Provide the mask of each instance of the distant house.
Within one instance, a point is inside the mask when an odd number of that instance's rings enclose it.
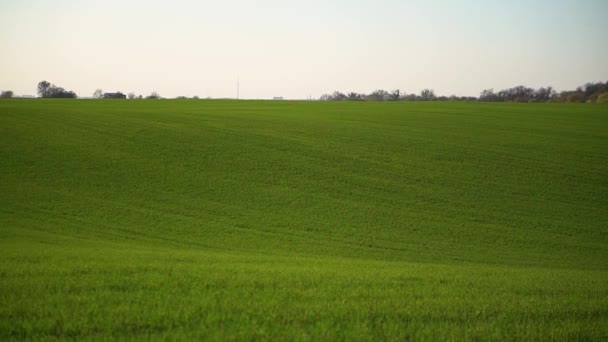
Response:
[[[126,99],[126,95],[120,92],[115,92],[117,93],[104,93],[103,96],[104,99]]]

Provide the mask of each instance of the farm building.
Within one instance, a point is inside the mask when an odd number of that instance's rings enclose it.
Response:
[[[126,95],[120,92],[115,92],[117,93],[105,93],[103,94],[103,98],[108,99],[126,99]]]

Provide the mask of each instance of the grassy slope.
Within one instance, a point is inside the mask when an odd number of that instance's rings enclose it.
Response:
[[[607,337],[608,312],[608,120],[606,107],[587,105],[543,105],[432,103],[323,103],[199,101],[82,101],[0,100],[0,193],[0,300],[0,336],[96,336],[283,337],[512,337]]]

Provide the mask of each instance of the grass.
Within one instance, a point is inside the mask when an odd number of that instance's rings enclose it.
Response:
[[[241,101],[136,101],[0,100],[0,300],[0,339],[102,338],[311,339],[607,339],[608,333],[608,107],[596,105],[449,103],[337,103]]]

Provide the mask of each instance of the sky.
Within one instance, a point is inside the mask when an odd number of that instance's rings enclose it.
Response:
[[[77,0],[0,0],[0,90],[12,90],[18,95],[35,95],[37,82],[44,80],[74,91],[81,97],[91,96],[95,90],[131,92],[144,95],[156,91],[162,96],[236,97],[238,79],[241,98],[270,98],[279,96],[291,99],[315,98],[335,90],[365,92],[381,89],[415,93],[429,87],[440,95],[478,96],[481,90],[491,88],[497,90],[518,85],[537,87],[550,85],[560,90],[573,89],[588,82],[608,81],[608,0],[460,0],[401,0],[345,1],[313,0],[301,1],[245,0],[99,1]]]

